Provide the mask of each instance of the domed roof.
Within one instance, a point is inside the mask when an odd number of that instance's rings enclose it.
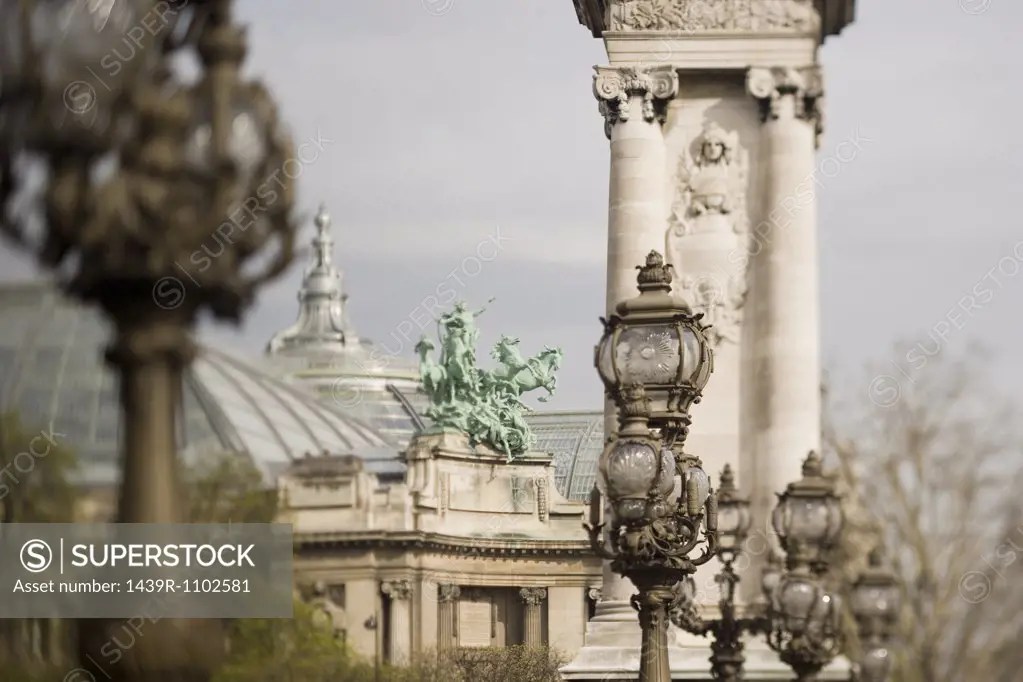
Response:
[[[17,410],[25,424],[51,429],[79,455],[82,483],[106,485],[118,480],[120,417],[116,376],[103,362],[103,351],[111,330],[97,310],[68,301],[47,282],[0,285],[0,397],[0,410]],[[183,456],[195,457],[227,451],[246,454],[271,479],[292,460],[309,453],[355,454],[366,461],[367,470],[384,475],[401,475],[397,443],[337,405],[281,381],[218,350],[201,346],[198,358],[186,373],[177,435]]]
[[[311,240],[310,258],[297,297],[299,302],[296,322],[274,334],[267,345],[263,366],[272,374],[290,382],[300,383],[350,414],[366,421],[403,447],[413,435],[425,428],[418,411],[425,408],[425,397],[420,386],[418,364],[414,359],[400,356],[357,336],[347,316],[348,294],[344,291],[342,271],[334,265],[331,219],[322,203],[314,220],[316,231]]]

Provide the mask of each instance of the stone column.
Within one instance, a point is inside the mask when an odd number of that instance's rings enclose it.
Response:
[[[758,168],[762,174],[763,199],[758,224],[751,235],[750,294],[752,344],[748,358],[744,444],[742,450],[747,459],[741,466],[752,475],[752,510],[755,518],[765,524],[775,503],[775,494],[800,477],[801,463],[809,451],[819,449],[821,411],[816,212],[814,184],[816,142],[820,129],[823,89],[819,67],[801,68],[749,69],[746,88],[760,106],[762,125]]]
[[[605,132],[610,141],[610,171],[607,272],[607,313],[612,313],[618,302],[636,296],[636,266],[643,264],[650,249],[662,250],[666,221],[667,195],[667,154],[662,130],[667,104],[677,95],[678,77],[673,67],[665,66],[644,69],[597,66],[594,78],[594,92],[605,120]]]
[[[525,605],[524,621],[524,645],[532,647],[539,647],[543,645],[542,630],[542,612],[541,607],[548,594],[545,587],[525,587],[520,589],[519,593]]]
[[[438,585],[438,626],[437,637],[438,649],[443,650],[452,648],[455,643],[455,632],[454,628],[455,618],[455,612],[461,592],[459,585],[445,583]]]
[[[409,660],[411,653],[411,599],[413,592],[410,580],[398,580],[383,583],[382,592],[390,597],[390,659],[392,663],[403,663]]]
[[[595,70],[593,89],[605,122],[605,133],[610,141],[610,170],[607,267],[606,312],[611,315],[618,303],[638,295],[636,283],[636,267],[642,265],[651,250],[663,251],[667,217],[667,153],[662,130],[667,105],[678,92],[678,78],[673,66],[645,68],[598,66]],[[636,621],[636,615],[628,601],[634,590],[629,582],[610,570],[610,562],[605,562],[602,588],[603,600],[597,604],[597,618]],[[605,437],[617,432],[616,409],[611,401],[605,401]]]

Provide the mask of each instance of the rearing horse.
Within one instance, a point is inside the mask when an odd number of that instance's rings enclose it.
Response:
[[[524,360],[518,349],[519,339],[512,337],[502,336],[494,348],[492,355],[503,364],[490,373],[492,380],[507,382],[513,386],[517,395],[540,388],[546,390],[548,395],[539,398],[539,402],[548,402],[553,395],[557,385],[556,371],[560,368],[563,354],[560,348],[545,347],[537,356]]]

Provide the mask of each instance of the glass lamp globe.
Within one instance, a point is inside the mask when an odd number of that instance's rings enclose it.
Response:
[[[779,501],[772,514],[772,524],[785,549],[795,544],[812,549],[818,553],[833,546],[840,535],[844,519],[839,497],[834,493],[834,482],[823,475],[821,458],[812,451],[803,465],[803,476],[801,480],[789,485],[786,491],[779,496]]]
[[[823,599],[825,594],[818,582],[808,573],[789,572],[782,577],[772,595],[772,610],[784,618],[787,630],[795,636],[804,634],[811,625],[811,619],[819,616]]]
[[[854,616],[859,619],[870,619],[874,618],[893,619],[898,615],[901,599],[901,591],[896,577],[884,568],[883,556],[879,547],[869,554],[868,567],[855,582],[851,591],[850,607]]]
[[[663,449],[659,450],[650,444],[638,441],[621,440],[609,445],[602,454],[598,479],[601,492],[607,495],[617,517],[624,521],[634,521],[643,518],[646,512],[647,501],[651,493],[666,499],[674,488],[674,459],[670,451]]]
[[[712,370],[712,354],[703,326],[686,303],[671,294],[672,269],[658,252],[651,251],[637,278],[640,295],[619,304],[615,313],[605,323],[605,332],[596,349],[595,365],[608,393],[613,397],[619,394],[623,386],[638,383],[643,385],[652,402],[652,417],[687,414],[690,406],[698,400]]]
[[[761,577],[761,587],[763,596],[767,599],[768,603],[774,603],[774,598],[784,572],[781,557],[772,551],[767,563],[762,570]]]
[[[892,658],[888,649],[883,647],[873,647],[866,650],[863,655],[860,662],[860,679],[864,682],[887,682],[892,668]]]
[[[808,629],[817,635],[829,638],[836,636],[839,630],[842,610],[842,602],[839,595],[822,591],[817,602],[810,615],[808,622]]]
[[[235,198],[232,210],[239,208],[244,200],[255,193],[258,185],[268,179],[256,176],[266,161],[270,150],[274,115],[269,97],[262,87],[254,84],[240,87],[233,99],[230,116],[230,126],[224,133],[226,137],[224,147],[227,158],[234,166],[237,176],[234,190]],[[198,102],[185,150],[185,159],[189,168],[200,177],[215,177],[219,171],[213,129],[213,107],[208,88],[204,84],[197,87]],[[287,183],[288,179],[282,178],[278,182]],[[289,168],[280,168],[286,175]]]
[[[719,548],[724,551],[736,552],[740,550],[747,537],[751,522],[749,501],[739,495],[735,482],[734,474],[730,465],[726,465],[721,475],[717,494],[718,500],[718,536]]]

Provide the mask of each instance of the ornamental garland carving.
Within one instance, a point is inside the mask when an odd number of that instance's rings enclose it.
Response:
[[[546,523],[548,519],[548,507],[547,490],[548,492],[547,480],[542,478],[537,478],[535,481],[537,489],[537,509],[540,522]]]
[[[821,32],[821,21],[813,0],[610,0],[610,31],[676,31],[684,33],[725,32],[747,32],[756,33],[771,32],[805,34]]]
[[[678,91],[678,75],[673,67],[667,65],[648,68],[596,66],[593,87],[593,92],[599,103],[599,111],[605,120],[605,133],[610,140],[613,124],[628,121],[634,115],[641,115],[646,122],[663,124],[666,114],[667,103],[673,99]],[[635,113],[632,109],[631,97],[642,97],[641,111]]]

